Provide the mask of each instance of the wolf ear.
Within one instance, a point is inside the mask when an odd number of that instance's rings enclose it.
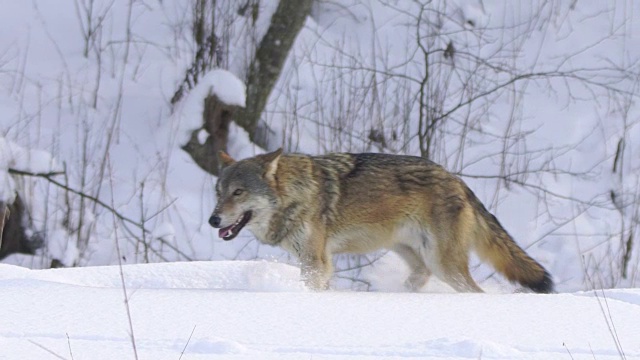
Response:
[[[221,149],[218,153],[218,162],[224,167],[228,166],[236,162],[233,158],[224,151],[222,150]]]
[[[263,155],[263,159],[266,165],[265,173],[264,177],[268,180],[274,180],[278,165],[279,160],[283,151],[281,147],[279,149],[273,152]]]

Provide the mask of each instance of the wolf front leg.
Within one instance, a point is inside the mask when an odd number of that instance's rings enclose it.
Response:
[[[309,289],[318,291],[321,290],[327,290],[329,287],[329,282],[333,271],[331,261],[324,256],[320,257],[307,257],[301,260],[302,264],[301,269],[301,277],[305,284]]]
[[[403,259],[409,267],[411,272],[405,283],[407,287],[410,291],[416,292],[426,285],[431,275],[431,271],[427,266],[422,256],[419,251],[407,245],[401,244],[397,244],[391,249]]]
[[[328,289],[329,281],[333,272],[332,257],[325,247],[326,241],[323,231],[311,231],[311,235],[306,243],[306,245],[300,255],[301,267],[301,277],[307,287],[313,290],[324,290]]]

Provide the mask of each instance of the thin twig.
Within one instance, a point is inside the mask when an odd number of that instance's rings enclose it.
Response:
[[[571,352],[564,342],[563,342],[562,346],[563,344],[563,346],[566,350],[572,360],[575,358],[573,357]]]
[[[144,205],[144,186],[145,182],[144,181],[140,183],[140,223],[143,227],[145,226]],[[143,230],[142,234],[142,238],[141,241],[144,248],[144,259],[145,263],[149,263],[149,246],[147,243],[146,238],[146,234]]]
[[[24,176],[41,177],[49,177],[61,175],[63,175],[66,173],[63,171],[41,172],[37,173],[21,170],[10,168],[9,167],[8,172],[11,174]]]
[[[617,331],[615,324],[613,321],[612,315],[608,304],[607,298],[604,292],[604,288],[601,288],[601,290],[603,297],[605,305],[607,311],[606,316],[608,317],[609,321],[611,324],[612,334],[611,334],[613,338],[619,353],[622,359],[626,359],[626,356],[622,347]]]
[[[66,360],[68,360],[64,357],[59,355],[53,351],[38,343],[32,340],[27,340],[31,343],[37,346],[47,352],[59,359]]]
[[[183,355],[187,348],[193,335],[196,328],[196,326],[195,324],[190,335],[180,355],[179,360],[181,360]]]
[[[66,333],[67,340],[68,344],[69,352],[71,359],[71,360],[75,360],[74,359],[72,352],[72,349],[70,341],[70,338],[68,333]]]
[[[75,194],[79,196],[90,200],[101,206],[111,212],[119,219],[123,221],[127,222],[140,228],[144,228],[140,224],[135,221],[128,218],[122,215],[114,208],[95,197],[74,189],[52,178],[54,176],[64,174],[63,172],[37,173],[9,168],[8,171],[11,174],[23,176],[40,177],[45,179],[55,185],[63,189]]]
[[[614,342],[617,351],[621,359],[625,360],[626,358],[616,330],[608,304],[606,296],[604,289],[601,284],[600,289],[606,307],[606,311],[598,294],[597,290],[593,281],[590,276],[586,274],[589,282],[590,282],[593,289],[593,292],[597,300],[610,334]]]
[[[122,256],[120,250],[118,231],[115,212],[113,214],[113,219],[114,233],[116,245],[116,249],[118,260],[118,264],[125,305],[130,333],[130,337],[134,354],[134,358],[138,360],[137,348],[136,344],[134,331],[128,297],[122,263]],[[114,203],[113,192],[112,171],[110,158],[108,158],[109,182],[111,189],[111,202]]]

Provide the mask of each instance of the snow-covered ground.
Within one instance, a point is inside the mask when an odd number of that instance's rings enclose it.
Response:
[[[140,359],[309,359],[389,359],[398,358],[449,359],[621,359],[616,342],[628,359],[640,359],[640,290],[634,289],[552,295],[491,293],[486,294],[416,293],[389,293],[338,291],[317,293],[305,290],[299,281],[298,269],[289,265],[259,261],[250,261],[130,265],[123,267],[137,352]],[[0,265],[0,359],[134,359],[119,266],[45,270],[32,270],[10,265]]]

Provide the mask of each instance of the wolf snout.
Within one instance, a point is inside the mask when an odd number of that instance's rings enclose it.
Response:
[[[209,220],[209,224],[213,227],[215,228],[219,228],[220,227],[221,219],[218,215],[212,215]]]

